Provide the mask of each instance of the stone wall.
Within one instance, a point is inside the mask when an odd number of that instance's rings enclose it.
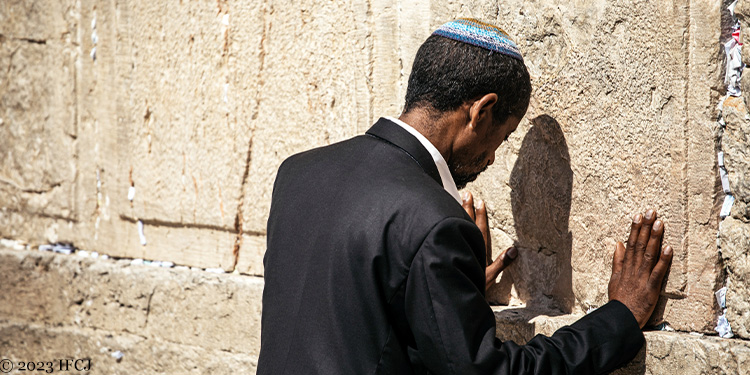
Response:
[[[255,372],[259,347],[260,323],[259,319],[262,282],[255,278],[236,275],[217,275],[201,271],[168,269],[143,265],[131,265],[129,261],[99,260],[72,255],[61,255],[31,251],[11,250],[0,245],[0,285],[5,286],[0,298],[0,357],[12,360],[17,371],[19,361],[52,362],[52,368],[59,373],[60,360],[70,360],[71,373],[76,360],[88,360],[91,374],[242,374]],[[712,337],[664,332],[647,332],[645,347],[629,365],[617,371],[618,375],[665,374],[748,374],[750,367],[750,343],[738,340],[725,340]],[[577,319],[578,315],[551,316],[529,309],[498,307],[495,311],[500,339],[524,343],[537,334],[549,334]]]
[[[0,296],[0,359],[12,359],[17,370],[19,361],[46,362],[56,360],[53,368],[59,369],[59,359],[90,359],[93,374],[141,374],[154,373],[177,374],[221,374],[254,373],[260,344],[260,315],[263,284],[261,279],[236,275],[219,275],[201,271],[162,268],[143,265],[131,265],[130,261],[98,260],[77,256],[54,255],[49,253],[12,251],[0,246],[0,283],[4,289]]]
[[[723,152],[731,191],[735,201],[727,218],[720,223],[718,242],[726,272],[727,294],[727,317],[735,335],[745,339],[750,339],[750,291],[748,287],[750,279],[750,192],[750,158],[748,154],[748,145],[750,145],[750,114],[745,103],[750,92],[749,80],[745,79],[742,83],[742,97],[728,97],[722,104],[722,113],[725,126],[717,129],[718,143]],[[735,13],[743,30],[750,30],[748,22],[750,11],[746,2],[736,4]],[[743,57],[743,63],[748,64],[750,60],[746,52]]]
[[[665,321],[679,331],[712,334],[718,310],[713,293],[724,285],[725,267],[729,276],[728,316],[734,329],[745,339],[750,325],[743,302],[750,299],[745,289],[748,219],[740,204],[722,228],[740,228],[725,235],[721,262],[716,243],[722,194],[716,164],[716,105],[724,94],[721,2],[700,0],[642,1],[588,0],[492,1],[316,0],[210,1],[180,0],[5,0],[0,9],[0,236],[35,244],[65,242],[115,258],[140,258],[243,274],[228,278],[254,286],[261,281],[267,212],[275,170],[284,158],[294,153],[361,134],[380,116],[399,115],[412,60],[417,48],[435,27],[457,17],[476,17],[502,26],[518,43],[531,74],[534,91],[527,117],[498,153],[495,164],[467,189],[488,202],[495,254],[516,243],[521,257],[502,275],[489,294],[493,302],[526,309],[529,314],[574,316],[605,303],[614,242],[625,239],[631,215],[652,206],[667,223],[666,242],[675,248],[675,259],[654,322]],[[3,310],[0,317],[15,322],[4,328],[39,343],[69,334],[96,341],[102,330],[129,334],[118,338],[137,348],[143,337],[112,327],[78,324],[52,332],[43,328],[63,323],[32,318],[46,310],[42,304],[26,316]],[[747,137],[735,131],[732,156],[726,152],[731,178],[744,171]],[[47,283],[33,293],[51,293],[66,310],[76,291],[63,292],[59,283]],[[141,336],[164,343],[163,351],[181,351],[167,343],[194,345],[172,338],[169,326]],[[161,278],[177,293],[183,286],[180,272],[165,271]],[[104,279],[101,287],[114,293],[137,282]],[[254,347],[239,344],[231,353],[253,353]],[[120,272],[128,271],[125,261],[106,265]],[[190,349],[208,356],[216,345]],[[736,14],[745,23],[745,4],[741,1]],[[0,297],[10,306],[19,303],[8,293]],[[226,340],[255,340],[226,333]],[[138,326],[144,318],[136,314],[129,318]],[[52,272],[62,265],[53,262],[44,267]],[[148,295],[150,288],[144,284],[135,289]],[[8,276],[11,284],[21,282],[20,276]]]

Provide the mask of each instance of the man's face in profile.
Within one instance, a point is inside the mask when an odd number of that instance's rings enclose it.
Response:
[[[460,153],[456,154],[447,164],[458,189],[462,189],[469,183],[473,181],[493,163],[495,158],[495,152],[511,133],[515,131],[520,121],[520,119],[510,115],[507,120],[501,125],[478,126],[477,131],[477,141],[472,144]]]

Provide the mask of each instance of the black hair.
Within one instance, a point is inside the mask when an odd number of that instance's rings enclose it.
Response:
[[[498,94],[498,102],[493,108],[494,124],[504,123],[510,115],[520,118],[524,115],[529,103],[531,92],[531,87],[529,74],[523,62],[503,54],[437,35],[431,35],[419,48],[414,61],[406,92],[404,113],[419,108],[427,109],[435,115],[458,108],[466,102],[489,93]]]

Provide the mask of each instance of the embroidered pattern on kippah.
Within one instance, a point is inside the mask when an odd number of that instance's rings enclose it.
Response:
[[[440,26],[433,34],[445,37],[473,45],[506,55],[517,59],[523,62],[523,59],[517,46],[510,38],[507,33],[498,27],[473,19],[466,18],[451,21]]]

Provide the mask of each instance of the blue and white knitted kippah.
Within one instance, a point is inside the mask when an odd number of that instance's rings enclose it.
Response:
[[[519,60],[524,61],[517,46],[503,30],[493,25],[481,22],[475,19],[466,18],[462,18],[442,24],[432,35],[437,35],[473,45],[506,55]]]

